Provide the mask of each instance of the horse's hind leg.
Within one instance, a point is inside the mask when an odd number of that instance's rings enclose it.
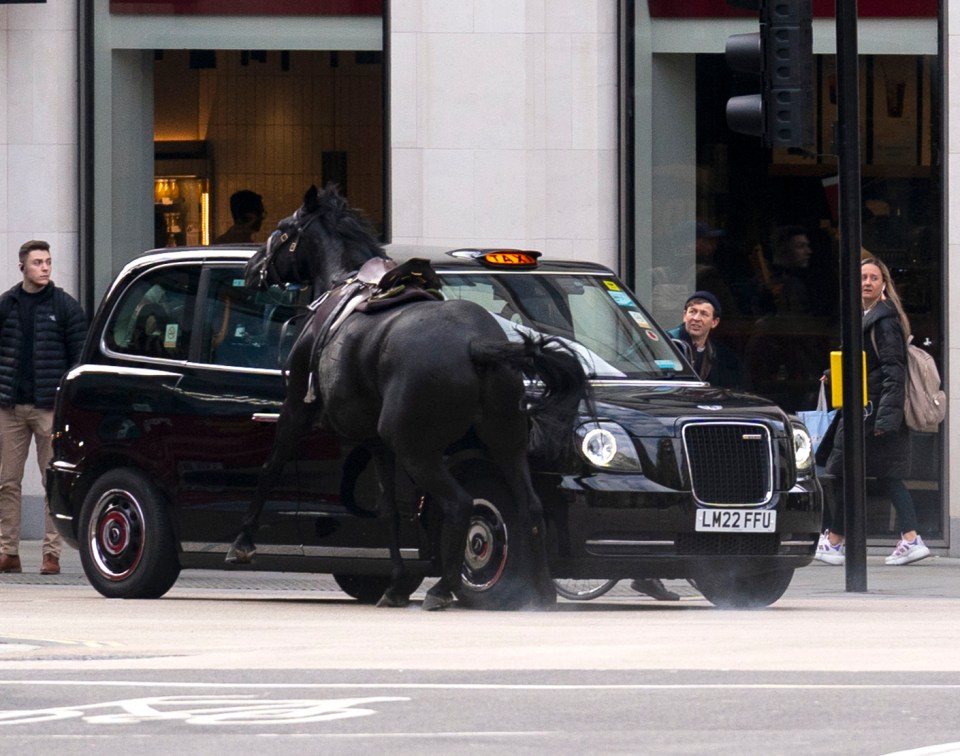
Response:
[[[499,459],[499,465],[517,508],[522,531],[528,543],[532,570],[532,584],[535,590],[534,602],[537,606],[546,607],[556,605],[556,591],[549,569],[546,544],[546,529],[542,504],[533,487],[526,455],[511,454]]]
[[[283,405],[277,425],[276,435],[270,457],[261,469],[256,490],[248,508],[241,522],[241,529],[228,551],[225,561],[231,564],[250,564],[256,552],[254,537],[267,495],[276,484],[286,463],[294,454],[303,437],[310,427],[314,416],[314,410],[298,400],[291,402],[289,398]]]
[[[530,560],[532,583],[535,593],[534,600],[537,606],[553,606],[556,602],[556,590],[549,571],[546,543],[546,530],[542,504],[533,487],[526,450],[528,435],[526,428],[527,418],[516,413],[515,409],[500,402],[498,411],[488,412],[486,421],[477,426],[477,433],[486,445],[488,453],[500,468],[517,510],[521,530],[528,548],[524,556]],[[497,395],[491,403],[496,410],[501,395]],[[502,396],[508,396],[508,392],[502,392]]]

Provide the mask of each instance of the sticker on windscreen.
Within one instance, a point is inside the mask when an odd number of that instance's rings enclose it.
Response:
[[[604,280],[603,282],[607,289],[611,291],[621,291],[621,288],[616,282],[608,280]]]
[[[653,341],[659,341],[659,337],[655,331],[651,330],[647,330],[646,332],[645,330],[646,335]]]
[[[629,313],[637,325],[642,328],[650,328],[650,324],[645,317],[644,314],[638,311],[630,311]]]
[[[664,370],[679,370],[680,368],[676,362],[672,360],[655,360],[655,364],[660,368]]]
[[[629,295],[622,291],[611,291],[613,290],[607,292],[617,304],[623,306],[635,306]]]

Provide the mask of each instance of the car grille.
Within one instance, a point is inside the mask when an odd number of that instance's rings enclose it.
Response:
[[[766,556],[777,555],[779,551],[779,535],[775,533],[771,534],[736,534],[714,533],[685,533],[678,535],[675,543],[678,556]]]
[[[772,498],[773,484],[773,454],[769,429],[761,423],[690,423],[683,427],[683,443],[693,494],[699,503],[709,505],[762,505]]]

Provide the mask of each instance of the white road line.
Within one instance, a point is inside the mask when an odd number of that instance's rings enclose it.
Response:
[[[324,738],[329,739],[366,739],[399,738],[433,739],[442,738],[484,737],[553,736],[562,733],[558,731],[456,731],[430,732],[417,731],[413,732],[356,733],[293,733],[289,734],[269,733],[257,733],[256,737],[267,739],[269,738],[282,739],[309,738],[312,740]]]
[[[220,689],[240,690],[245,689],[300,689],[307,690],[340,689],[464,690],[569,691],[594,690],[628,691],[715,690],[883,690],[893,688],[900,690],[960,690],[960,683],[918,683],[914,684],[866,683],[838,684],[834,683],[714,683],[662,684],[499,684],[477,683],[272,683],[218,683],[147,681],[33,680],[0,680],[0,686],[129,687]]]

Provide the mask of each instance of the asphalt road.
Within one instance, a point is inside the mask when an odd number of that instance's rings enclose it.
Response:
[[[68,554],[61,577],[39,577],[24,549],[25,574],[0,576],[0,749],[8,753],[89,753],[92,749],[188,754],[241,749],[261,754],[405,752],[429,754],[504,753],[823,754],[960,753],[930,748],[960,741],[960,561],[940,558],[904,568],[887,568],[871,556],[867,594],[846,593],[842,569],[814,565],[799,572],[785,598],[765,611],[719,611],[679,581],[669,584],[685,593],[681,602],[663,603],[632,594],[624,583],[601,600],[582,604],[562,602],[552,612],[420,612],[417,604],[393,611],[359,605],[338,592],[327,577],[304,575],[186,572],[166,598],[153,601],[105,600],[89,587]]]

